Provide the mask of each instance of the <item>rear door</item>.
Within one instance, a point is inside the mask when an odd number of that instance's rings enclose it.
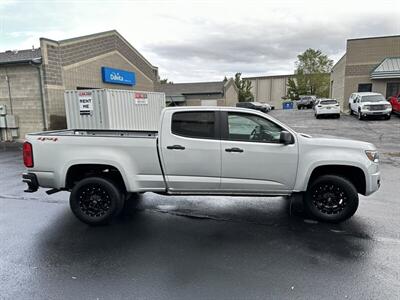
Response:
[[[162,130],[160,141],[163,166],[168,187],[171,191],[190,192],[205,192],[220,189],[221,163],[221,152],[219,124],[219,112],[214,110],[201,110],[173,111],[166,114],[163,121]]]
[[[221,189],[223,191],[239,193],[275,193],[277,194],[289,192],[293,189],[296,179],[298,159],[298,148],[294,138],[294,144],[285,145],[280,143],[280,132],[284,130],[281,126],[266,118],[256,114],[231,111],[233,112],[221,111],[221,154],[222,158]]]

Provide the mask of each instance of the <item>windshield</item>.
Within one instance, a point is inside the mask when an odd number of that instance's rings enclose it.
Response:
[[[335,100],[323,100],[319,103],[324,105],[331,104],[337,104],[337,101]]]
[[[362,96],[361,101],[362,102],[378,102],[385,101],[385,98],[381,95],[371,95],[367,96]]]

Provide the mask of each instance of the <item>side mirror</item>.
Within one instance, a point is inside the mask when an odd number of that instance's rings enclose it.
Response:
[[[292,134],[287,131],[281,131],[280,136],[280,143],[285,145],[292,144],[294,143],[294,139],[292,135]]]

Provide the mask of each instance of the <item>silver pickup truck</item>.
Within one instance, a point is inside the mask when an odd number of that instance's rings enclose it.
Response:
[[[305,209],[314,218],[330,222],[339,222],[351,217],[358,208],[358,194],[368,195],[376,191],[381,183],[377,149],[370,143],[336,138],[316,137],[298,133],[269,115],[253,110],[229,107],[185,107],[163,109],[158,132],[87,130],[66,130],[28,134],[23,147],[24,163],[28,170],[23,175],[23,181],[28,184],[27,192],[35,192],[39,187],[50,188],[49,194],[63,190],[70,191],[70,205],[73,212],[81,221],[93,225],[108,223],[121,212],[127,198],[138,193],[153,192],[168,195],[222,195],[279,196],[302,195]]]

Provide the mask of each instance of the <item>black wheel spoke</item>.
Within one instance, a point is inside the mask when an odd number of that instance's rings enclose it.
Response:
[[[312,194],[313,203],[316,208],[323,213],[331,215],[333,214],[337,214],[344,210],[347,204],[347,197],[345,191],[338,185],[330,183],[321,183],[313,187]]]
[[[108,193],[101,185],[97,184],[86,185],[80,192],[79,199],[79,206],[82,212],[86,215],[90,217],[102,217],[107,213],[111,206],[111,201],[110,197]]]

